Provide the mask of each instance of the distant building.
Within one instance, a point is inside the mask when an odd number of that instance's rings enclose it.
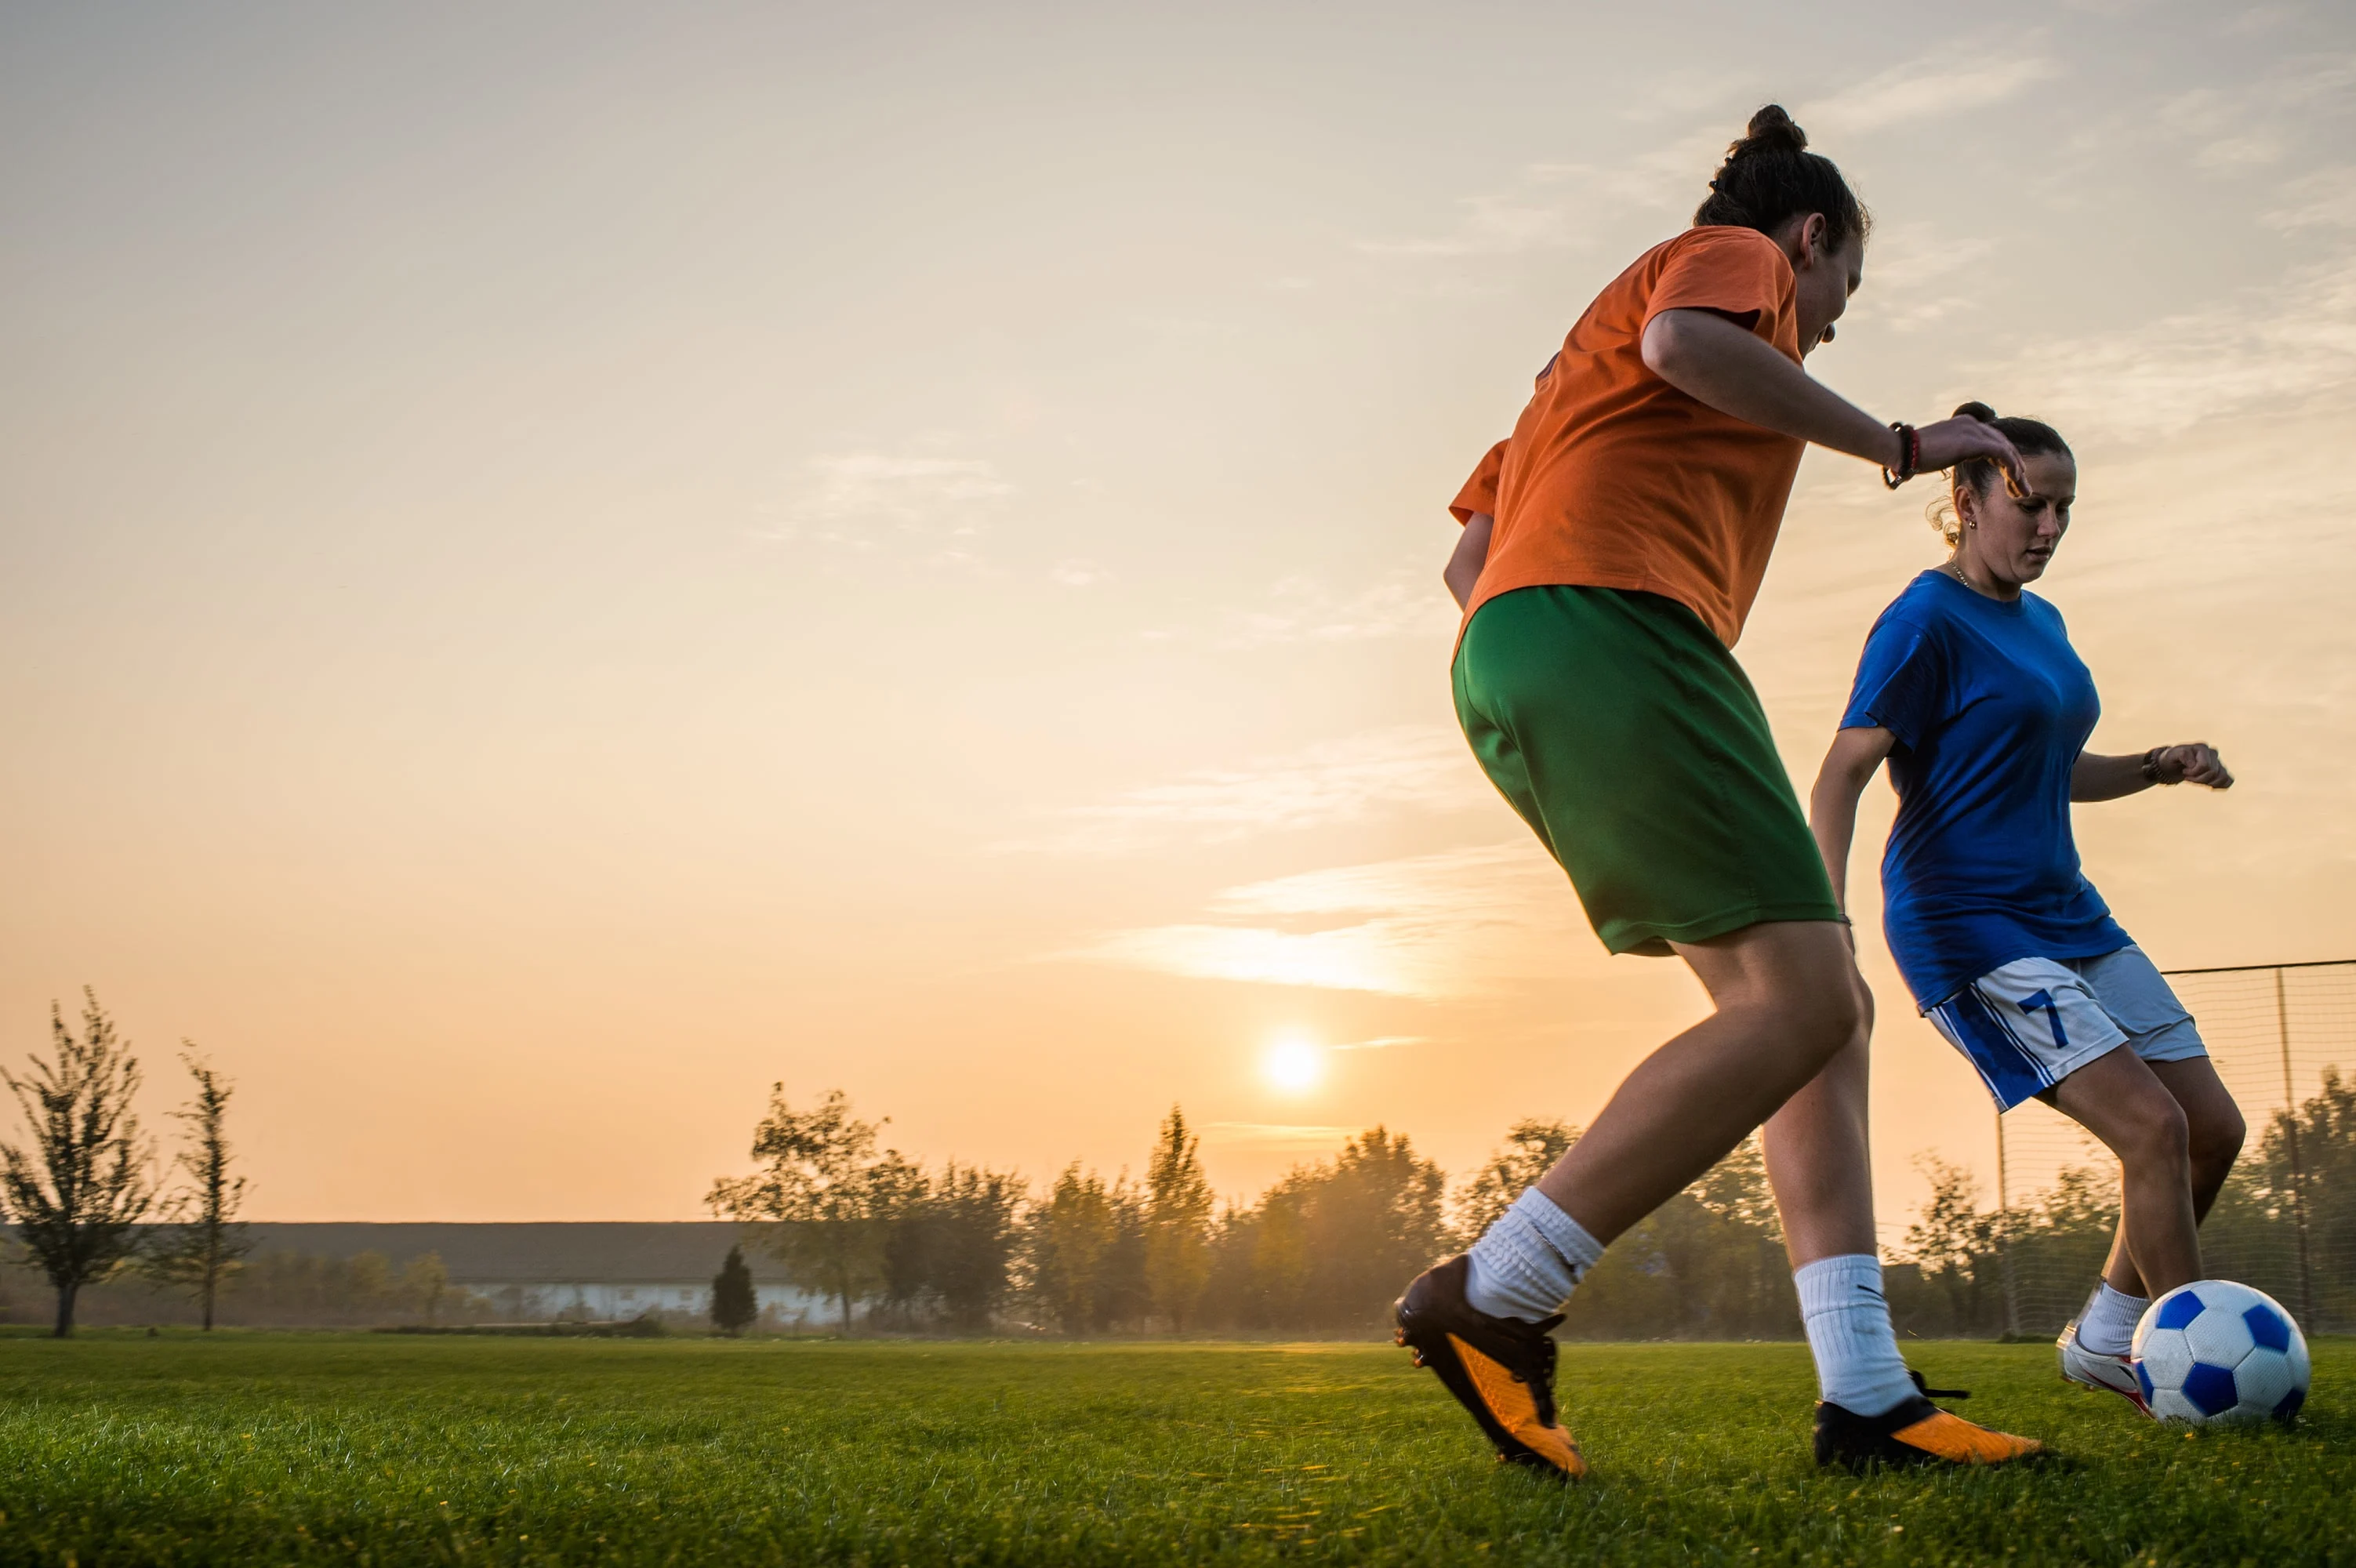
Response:
[[[256,1223],[247,1227],[256,1252],[284,1251],[340,1259],[374,1251],[399,1266],[427,1251],[439,1255],[452,1286],[488,1298],[505,1319],[545,1322],[560,1317],[619,1321],[651,1311],[701,1316],[709,1311],[712,1280],[744,1231],[730,1222],[331,1223]],[[788,1283],[781,1264],[764,1250],[747,1244],[744,1251],[765,1317],[779,1324],[830,1321],[829,1305]]]

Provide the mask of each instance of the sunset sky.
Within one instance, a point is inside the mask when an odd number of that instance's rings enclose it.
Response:
[[[1068,1160],[1133,1168],[1173,1101],[1201,1126],[1214,1185],[1239,1196],[1377,1121],[1461,1173],[1522,1115],[1587,1119],[1641,1053],[1702,1006],[1681,964],[1603,954],[1563,878],[1473,766],[1449,708],[1448,500],[1595,290],[1688,218],[1724,145],[1762,102],[1783,101],[1876,212],[1862,292],[1813,371],[1884,419],[1932,420],[1966,396],[2055,422],[2081,455],[2077,522],[2047,584],[2105,698],[2097,750],[2207,738],[2242,780],[2081,810],[2089,875],[2162,966],[2356,957],[2356,11],[2110,2],[1900,15],[1885,5],[48,6],[0,18],[0,1058],[45,1047],[49,1004],[93,985],[145,1057],[159,1122],[185,1036],[231,1074],[258,1219],[688,1219],[744,1151],[772,1080],[799,1101],[840,1085],[908,1153],[1052,1175]],[[1741,656],[1804,789],[1875,612],[1940,553],[1921,482],[1890,495],[1865,464],[1811,454]],[[1992,1117],[1976,1079],[1912,1014],[1880,942],[1871,875],[1891,801],[1877,783],[1860,827],[1859,936],[1882,1009],[1874,1109],[1884,1231],[1903,1229],[1922,1149],[1985,1163]]]

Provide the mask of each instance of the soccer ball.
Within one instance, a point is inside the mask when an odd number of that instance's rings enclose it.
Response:
[[[2132,1340],[2132,1362],[2147,1403],[2155,1418],[2200,1425],[2293,1419],[2306,1398],[2311,1375],[2308,1350],[2299,1327],[2281,1305],[2261,1291],[2233,1282],[2211,1280],[2188,1283],[2152,1301],[2139,1320]]]

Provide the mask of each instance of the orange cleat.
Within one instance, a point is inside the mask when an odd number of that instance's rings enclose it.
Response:
[[[1585,1475],[1586,1466],[1577,1445],[1558,1421],[1552,1389],[1558,1349],[1549,1331],[1561,1321],[1560,1314],[1535,1323],[1481,1313],[1464,1298],[1469,1260],[1460,1254],[1416,1277],[1395,1305],[1396,1342],[1415,1349],[1415,1365],[1430,1369],[1479,1424],[1501,1459],[1567,1481]]]
[[[1815,1453],[1819,1466],[1839,1465],[1856,1472],[1874,1466],[1999,1465],[2034,1457],[2045,1452],[2040,1443],[1976,1425],[1933,1404],[1930,1396],[1968,1398],[1962,1391],[1928,1391],[1920,1373],[1912,1373],[1919,1392],[1880,1416],[1865,1417],[1826,1402],[1815,1406]]]

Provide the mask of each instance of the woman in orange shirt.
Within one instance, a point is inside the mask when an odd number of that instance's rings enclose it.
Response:
[[[1803,367],[1860,284],[1868,219],[1837,168],[1772,104],[1731,147],[1689,230],[1646,252],[1601,292],[1571,329],[1496,459],[1494,506],[1462,510],[1468,525],[1446,575],[1467,611],[1452,670],[1458,714],[1481,766],[1567,871],[1599,936],[1612,951],[1682,957],[1710,993],[1713,1015],[1664,1045],[1628,1076],[1582,1138],[1472,1247],[1412,1281],[1396,1307],[1400,1340],[1437,1372],[1506,1459],[1568,1477],[1585,1464],[1555,1414],[1552,1381],[1558,1309],[1609,1242],[1697,1176],[1762,1123],[1822,1389],[1815,1433],[1819,1463],[1997,1463],[2037,1451],[2037,1444],[1974,1426],[1931,1404],[1896,1351],[1874,1250],[1865,1093],[1870,1006],[1845,923],[1755,693],[1730,652],[1762,580],[1802,453],[1810,441],[1879,464],[1890,484],[1970,457],[1990,458],[2017,478],[2020,460],[2002,434],[1974,419],[1886,425],[1812,379]]]

